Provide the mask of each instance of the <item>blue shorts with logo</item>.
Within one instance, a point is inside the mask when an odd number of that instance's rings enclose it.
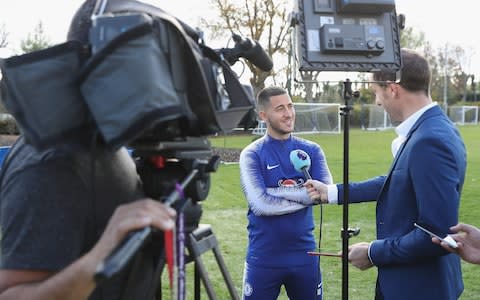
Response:
[[[245,263],[243,283],[243,295],[242,299],[247,300],[276,300],[279,295],[282,284],[283,285],[290,300],[322,300],[322,279],[320,269],[318,264],[312,264],[300,266],[282,267],[273,267],[253,266]]]

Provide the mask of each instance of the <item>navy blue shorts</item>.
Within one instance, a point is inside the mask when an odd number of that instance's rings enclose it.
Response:
[[[290,300],[322,300],[322,281],[320,269],[318,264],[314,264],[301,266],[283,267],[265,267],[253,266],[245,263],[243,283],[243,300],[276,300],[279,295],[281,287],[283,284]]]

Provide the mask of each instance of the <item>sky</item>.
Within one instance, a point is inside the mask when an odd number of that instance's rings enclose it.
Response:
[[[424,31],[427,40],[431,42],[435,48],[442,47],[447,43],[461,46],[470,53],[471,59],[470,67],[466,71],[474,74],[480,79],[480,40],[473,25],[478,19],[478,11],[471,6],[475,1],[469,0],[456,0],[455,2],[434,0],[395,0],[397,14],[403,13],[406,17],[406,26],[412,27],[417,31]],[[28,0],[18,0],[12,1],[0,0],[0,25],[4,24],[9,35],[9,43],[10,49],[1,49],[0,58],[13,54],[13,49],[19,49],[20,40],[26,38],[28,34],[33,32],[36,25],[41,21],[47,36],[53,44],[64,42],[71,17],[83,0],[44,0],[40,1]],[[166,10],[193,27],[197,25],[200,17],[212,15],[212,10],[209,6],[209,0],[145,0]],[[293,0],[291,3],[293,11]]]

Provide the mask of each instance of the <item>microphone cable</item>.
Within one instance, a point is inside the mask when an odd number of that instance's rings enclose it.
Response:
[[[304,174],[306,180],[312,179],[311,175],[310,175],[308,170],[311,164],[310,156],[304,151],[300,149],[296,149],[291,151],[289,156],[290,160],[295,170]],[[318,251],[320,252],[321,247],[323,220],[323,204],[320,199],[319,204],[320,208],[319,227]]]

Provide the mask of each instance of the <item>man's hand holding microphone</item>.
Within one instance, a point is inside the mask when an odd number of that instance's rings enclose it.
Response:
[[[328,190],[327,185],[319,181],[310,179],[305,182],[304,186],[306,187],[308,195],[311,199],[317,201],[321,203],[328,203]]]
[[[328,192],[327,187],[328,186],[317,180],[313,180],[309,172],[311,161],[308,153],[304,152],[303,150],[297,149],[290,152],[290,160],[296,170],[303,173],[306,180],[308,180],[304,184],[307,190],[309,197],[316,202],[321,203],[328,203]]]

